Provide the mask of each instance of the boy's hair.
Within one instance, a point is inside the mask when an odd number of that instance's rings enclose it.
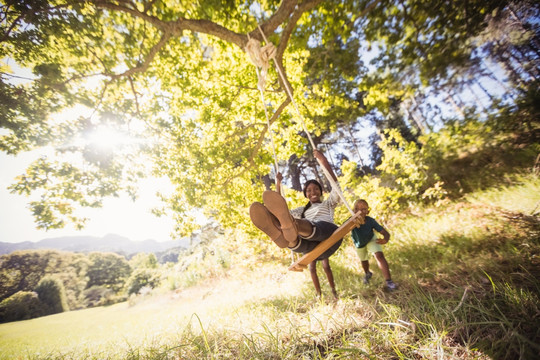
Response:
[[[358,199],[354,201],[353,205],[353,209],[355,208],[358,203],[362,202],[365,203],[369,208],[369,206],[368,202],[364,199]]]

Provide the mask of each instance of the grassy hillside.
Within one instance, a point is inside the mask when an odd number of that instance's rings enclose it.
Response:
[[[231,268],[227,275],[181,291],[143,297],[129,303],[65,313],[31,320],[0,325],[0,358],[5,359],[423,359],[533,359],[540,351],[540,225],[538,215],[540,200],[540,182],[537,177],[526,177],[516,184],[472,194],[456,202],[450,202],[437,208],[414,209],[393,219],[387,226],[393,237],[384,250],[399,290],[387,293],[375,262],[371,263],[374,276],[369,286],[363,285],[361,267],[349,238],[331,260],[341,300],[332,301],[323,273],[321,277],[325,298],[317,301],[308,273],[287,273],[285,264],[261,263],[248,270],[239,266]]]

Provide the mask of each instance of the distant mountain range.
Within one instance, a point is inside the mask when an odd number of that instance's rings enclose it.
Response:
[[[183,248],[187,249],[190,245],[190,238],[188,237],[177,240],[162,242],[150,239],[142,241],[134,241],[122,236],[114,234],[108,234],[103,237],[83,236],[72,236],[48,238],[35,242],[10,243],[4,242],[0,242],[0,255],[7,254],[18,250],[45,249],[75,252],[91,252],[95,251],[102,252],[114,252],[129,255],[141,252],[158,254],[173,248]]]

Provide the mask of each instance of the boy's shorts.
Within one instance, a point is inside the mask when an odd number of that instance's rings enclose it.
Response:
[[[377,252],[382,252],[382,246],[376,242],[378,240],[378,236],[375,232],[374,235],[371,240],[367,245],[361,248],[356,248],[357,254],[361,261],[368,261],[369,259],[369,253],[373,254]]]

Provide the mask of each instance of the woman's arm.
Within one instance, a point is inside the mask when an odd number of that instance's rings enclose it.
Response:
[[[314,157],[318,159],[319,160],[321,165],[325,168],[335,181],[337,181],[337,178],[333,170],[326,157],[321,152],[314,148],[313,153]]]
[[[280,195],[281,193],[281,183],[283,178],[281,173],[279,171],[276,175],[276,193],[277,191]]]

